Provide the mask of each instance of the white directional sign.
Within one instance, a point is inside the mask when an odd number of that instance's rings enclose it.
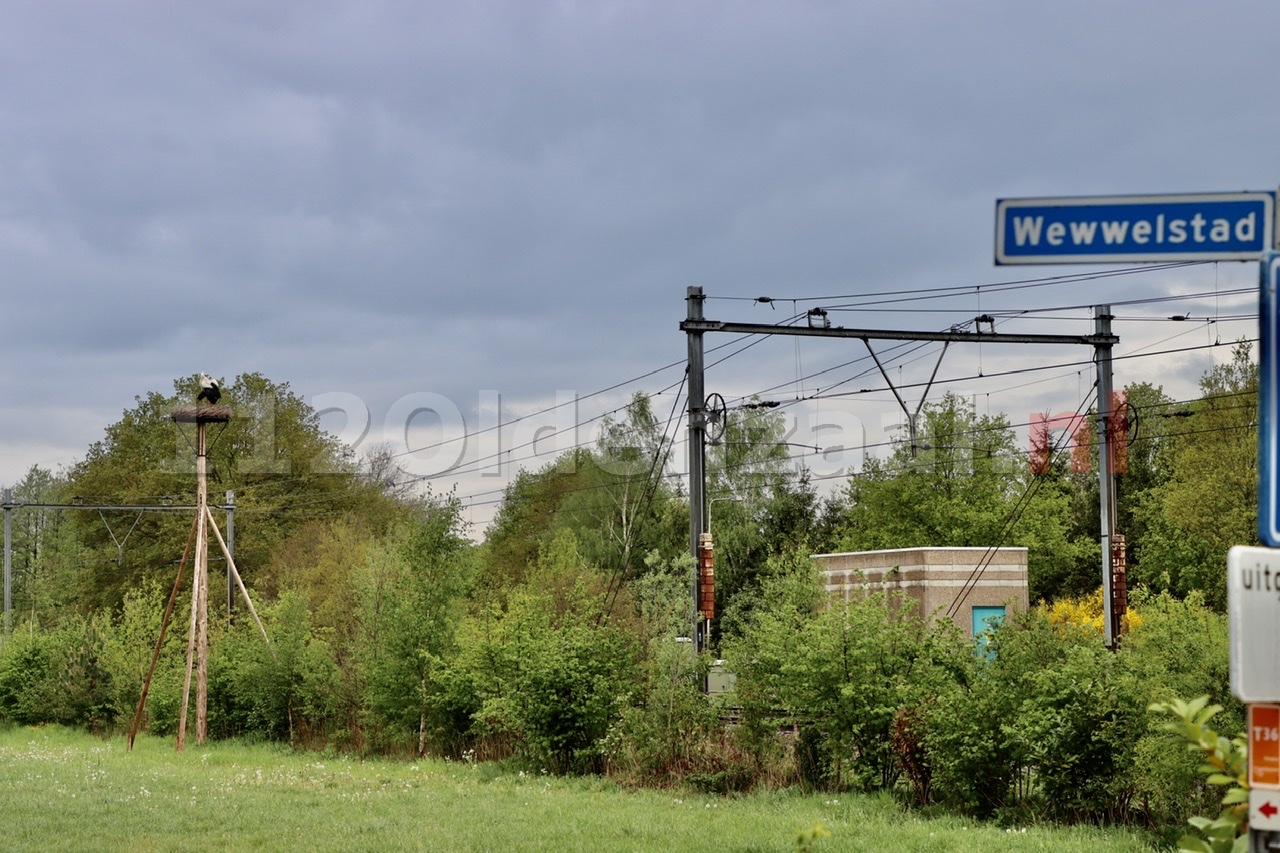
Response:
[[[1251,789],[1249,795],[1249,825],[1251,830],[1275,831],[1280,829],[1280,792],[1264,789]]]
[[[1227,581],[1230,653],[1230,682],[1233,695],[1247,703],[1280,701],[1280,601],[1280,550],[1252,547],[1236,546],[1229,550]]]

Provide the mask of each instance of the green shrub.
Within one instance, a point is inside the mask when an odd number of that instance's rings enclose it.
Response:
[[[0,718],[22,725],[32,725],[49,721],[47,702],[48,686],[55,653],[53,637],[32,629],[18,629],[0,645]]]
[[[1190,690],[1208,694],[1228,708],[1223,719],[1242,727],[1241,706],[1229,697],[1226,619],[1208,610],[1197,595],[1182,601],[1137,592],[1133,598],[1141,616],[1113,653],[1104,649],[1098,631],[1075,624],[1051,623],[1040,608],[1012,617],[992,635],[990,659],[976,658],[973,676],[956,679],[924,707],[923,722],[926,760],[933,798],[947,807],[983,817],[1003,813],[1020,819],[1049,818],[1066,821],[1139,822],[1168,837],[1192,814],[1204,811],[1209,793],[1184,749],[1170,749],[1167,733],[1143,711],[1149,705]]]
[[[806,784],[834,791],[849,787],[867,790],[893,788],[901,770],[893,748],[892,729],[895,716],[903,707],[919,705],[942,691],[965,669],[968,650],[954,630],[929,625],[908,597],[877,592],[849,600],[812,600],[797,583],[816,588],[816,579],[790,577],[765,590],[763,603],[753,608],[735,638],[726,641],[726,660],[738,676],[737,689],[746,722],[760,739],[786,725],[799,724],[796,763]]]
[[[1139,590],[1132,601],[1141,614],[1140,624],[1123,639],[1121,653],[1137,679],[1146,687],[1148,703],[1168,702],[1182,696],[1204,696],[1221,708],[1217,724],[1225,731],[1243,731],[1245,707],[1230,694],[1228,629],[1226,617],[1209,609],[1198,592],[1178,601],[1167,593],[1148,595]],[[1214,811],[1218,797],[1196,770],[1201,761],[1186,749],[1171,745],[1168,733],[1154,719],[1136,745],[1133,771],[1135,808],[1146,825],[1156,828],[1171,841],[1176,839],[1190,816]]]
[[[1186,834],[1177,840],[1179,849],[1207,853],[1230,853],[1245,849],[1250,840],[1245,836],[1249,810],[1247,743],[1243,734],[1229,739],[1208,726],[1209,721],[1223,709],[1217,705],[1210,705],[1208,695],[1187,702],[1177,699],[1153,704],[1149,710],[1156,713],[1169,714],[1177,718],[1162,725],[1203,761],[1198,769],[1209,785],[1224,787],[1215,819],[1194,815],[1187,820],[1198,831],[1197,835]]]
[[[830,755],[829,745],[832,738],[815,726],[807,725],[800,728],[796,736],[793,746],[797,776],[800,783],[807,791],[826,790],[839,782],[831,778],[832,769],[836,766]]]
[[[124,727],[132,724],[159,634],[169,591],[157,585],[149,585],[126,593],[120,615],[107,626],[100,656],[112,682],[112,705],[118,719]],[[157,705],[166,703],[173,706],[172,720],[175,727],[177,716],[177,688],[168,691],[160,685],[169,685],[173,680],[173,675],[184,670],[185,654],[185,633],[181,624],[170,624],[157,664],[142,721],[144,729],[151,727]]]
[[[84,727],[92,731],[104,731],[113,727],[118,716],[113,702],[110,673],[104,668],[100,655],[104,640],[100,621],[76,617],[54,630],[44,633],[32,628],[15,632],[0,647],[0,717],[25,725],[52,723]]]
[[[209,683],[210,728],[222,736],[254,735],[295,744],[317,740],[322,741],[336,715],[340,694],[340,673],[327,637],[332,629],[313,629],[304,598],[290,591],[261,611],[270,641],[269,645],[251,619],[242,619],[230,630],[220,632],[210,660]]]
[[[978,671],[973,678],[949,683],[923,709],[921,724],[925,765],[928,769],[930,798],[950,809],[979,817],[988,817],[1014,800],[1017,782],[1025,777],[1022,762],[1002,724],[1012,719],[1019,698],[1008,691],[993,662],[988,663],[985,658],[975,662]],[[1002,627],[992,639],[990,648],[999,649],[1003,644],[1001,634],[1010,628]]]
[[[705,770],[708,757],[717,754],[716,741],[722,739],[723,729],[717,709],[703,692],[701,685],[704,670],[689,644],[677,642],[674,636],[657,639],[650,644],[648,660],[644,662],[645,682],[637,703],[621,709],[605,740],[605,756],[610,773],[634,784],[663,786],[677,784],[689,774]]]
[[[501,743],[534,768],[557,773],[598,773],[605,768],[607,735],[640,687],[641,643],[612,616],[616,593],[607,577],[580,555],[573,534],[562,530],[545,543],[525,582],[509,590],[505,610],[496,604],[466,620],[456,636],[457,656],[450,662],[452,683],[468,685],[477,705],[470,734],[481,741]]]
[[[1025,699],[1007,730],[1035,781],[1041,807],[1046,814],[1064,821],[1125,821],[1133,792],[1134,751],[1137,740],[1147,727],[1145,691],[1125,670],[1123,659],[1096,643],[1071,646],[1057,664],[1032,673],[1032,695]]]
[[[599,618],[599,602],[579,586],[561,592],[567,596],[559,607],[549,596],[525,590],[512,593],[505,613],[494,608],[467,621],[458,635],[459,653],[449,664],[442,680],[473,692],[477,704],[470,733],[474,738],[507,742],[519,756],[536,768],[558,773],[599,772],[605,767],[605,738],[637,684],[635,648],[627,635]]]
[[[1055,757],[1034,752],[1040,746],[1032,732],[1051,725],[1053,705],[1070,710],[1070,696],[1051,698],[1044,691],[1056,689],[1048,674],[1057,673],[1073,649],[1101,646],[1099,639],[1071,626],[1053,626],[1041,612],[1015,613],[990,635],[985,655],[970,654],[970,669],[951,681],[925,709],[922,722],[933,796],[943,805],[983,818],[1001,812],[1025,809],[1042,800],[1036,762],[1046,766]]]
[[[451,498],[427,502],[422,517],[397,529],[384,541],[369,549],[362,564],[357,568],[355,584],[360,622],[353,664],[346,682],[359,697],[373,740],[380,748],[395,751],[411,748],[419,756],[431,748],[447,753],[456,750],[463,732],[457,711],[474,705],[465,695],[471,686],[443,671],[456,652],[454,639],[474,570],[466,549],[459,503]]]

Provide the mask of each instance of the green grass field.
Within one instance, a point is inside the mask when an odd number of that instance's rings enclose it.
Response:
[[[1039,851],[1097,853],[1151,849],[1138,835],[1085,828],[1008,830],[954,818],[926,820],[903,812],[889,797],[769,794],[730,798],[652,791],[626,791],[603,781],[503,772],[492,766],[432,761],[359,760],[293,753],[276,746],[218,742],[176,753],[171,739],[141,737],[130,754],[121,738],[105,740],[63,729],[8,728],[0,732],[0,847],[6,850],[111,851],[439,850],[444,851],[796,851],[797,833],[820,824],[831,834],[813,842],[813,851]]]

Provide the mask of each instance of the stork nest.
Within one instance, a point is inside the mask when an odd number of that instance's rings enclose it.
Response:
[[[226,423],[232,419],[233,411],[229,405],[184,404],[175,406],[170,416],[175,423]]]

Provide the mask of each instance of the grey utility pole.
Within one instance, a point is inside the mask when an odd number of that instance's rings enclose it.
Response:
[[[699,329],[687,332],[689,385],[688,404],[688,440],[690,527],[690,544],[693,561],[692,599],[693,605],[691,638],[696,653],[703,650],[706,638],[700,630],[701,536],[705,531],[705,445],[706,429],[703,334]],[[687,290],[687,324],[691,325],[703,321],[704,297],[702,287],[690,286]]]
[[[12,593],[12,514],[13,506],[11,488],[5,488],[3,492],[4,532],[3,577],[3,606],[4,622],[3,629],[6,636],[11,632]]]
[[[1112,351],[1114,338],[1111,332],[1112,315],[1109,306],[1095,306],[1095,352],[1097,372],[1097,424],[1099,479],[1100,529],[1103,577],[1103,605],[1104,641],[1107,648],[1114,648],[1120,632],[1119,618],[1114,605],[1114,560],[1113,547],[1116,531],[1116,509],[1111,434],[1112,410]]]

